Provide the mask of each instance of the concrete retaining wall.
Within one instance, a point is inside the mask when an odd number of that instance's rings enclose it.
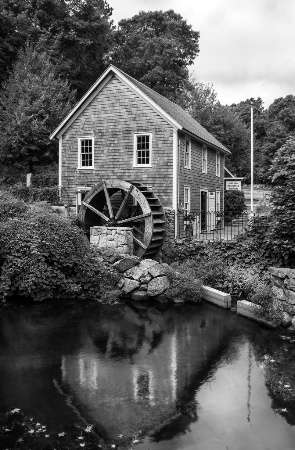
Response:
[[[202,288],[203,292],[203,299],[209,302],[217,305],[225,309],[230,309],[231,307],[231,295],[207,286],[203,286]]]
[[[242,300],[237,302],[237,314],[246,317],[269,327],[274,328],[277,326],[275,324],[264,319],[259,315],[261,308],[260,306],[253,303],[245,300]]]

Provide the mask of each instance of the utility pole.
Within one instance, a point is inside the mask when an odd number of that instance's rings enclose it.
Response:
[[[251,214],[254,214],[253,192],[254,174],[254,153],[253,134],[254,136],[253,129],[253,105],[251,102]]]

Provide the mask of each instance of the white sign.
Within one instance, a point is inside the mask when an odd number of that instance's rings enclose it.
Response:
[[[237,180],[229,181],[231,180],[227,180],[225,181],[226,185],[226,190],[241,190],[241,180]]]

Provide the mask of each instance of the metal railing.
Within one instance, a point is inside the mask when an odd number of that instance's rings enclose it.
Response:
[[[232,240],[237,236],[243,234],[249,224],[249,213],[245,212],[239,215],[234,215],[230,212],[226,213],[220,212],[215,212],[187,211],[183,210],[177,212],[176,216],[177,226],[177,238],[181,239],[185,238],[201,240]]]

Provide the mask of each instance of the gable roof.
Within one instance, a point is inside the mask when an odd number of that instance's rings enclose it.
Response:
[[[73,116],[79,114],[79,110],[82,111],[86,105],[89,98],[97,90],[99,86],[106,78],[111,73],[118,76],[122,81],[126,83],[132,88],[163,117],[173,126],[178,129],[188,133],[194,136],[226,153],[230,154],[230,151],[224,146],[213,136],[184,110],[179,106],[156,92],[112,65],[111,64],[108,68],[81,99],[72,110],[51,135],[50,138],[59,137],[67,127]]]

